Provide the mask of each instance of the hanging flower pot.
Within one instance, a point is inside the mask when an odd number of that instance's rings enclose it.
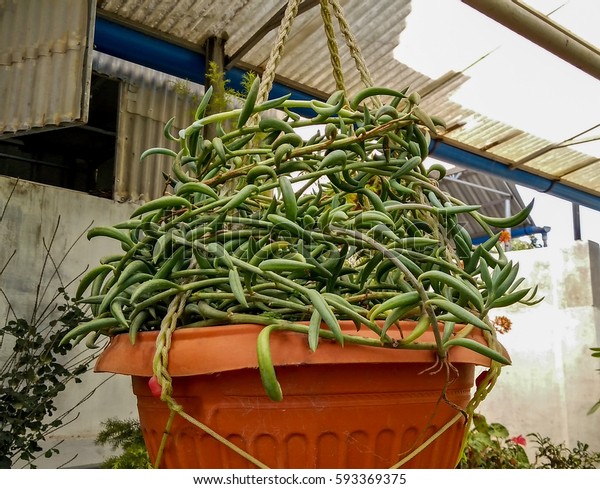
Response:
[[[281,402],[274,403],[266,394],[257,371],[258,361],[254,350],[262,327],[258,325],[231,325],[206,328],[180,329],[174,333],[170,352],[169,373],[172,380],[172,396],[185,413],[202,423],[199,427],[178,416],[170,427],[160,467],[167,468],[249,468],[259,465],[274,468],[390,468],[419,447],[420,452],[402,465],[407,468],[453,468],[457,461],[467,420],[461,413],[471,400],[475,365],[490,365],[489,359],[468,349],[456,348],[451,351],[452,371],[435,367],[435,353],[430,350],[381,350],[364,344],[350,343],[341,350],[335,342],[326,339],[313,354],[308,350],[302,336],[289,332],[274,332],[270,338],[274,364],[285,395]],[[152,366],[158,332],[147,332],[140,335],[133,346],[125,335],[115,336],[98,361],[96,371],[131,375],[144,435],[151,459],[155,461],[170,414],[169,406],[150,387],[154,374]],[[354,323],[345,321],[340,324],[343,331],[356,335]],[[212,430],[241,450],[237,452],[212,435]],[[485,345],[483,335],[476,329],[469,337]],[[400,328],[409,335],[416,324],[403,322]],[[377,339],[365,331],[361,337]],[[428,330],[423,339],[431,339],[432,332]],[[211,432],[203,431],[202,426],[211,427]]]
[[[240,109],[205,115],[212,91],[208,89],[199,105],[194,122],[174,136],[168,122],[164,133],[179,144],[179,151],[153,147],[142,156],[169,155],[173,161],[168,194],[140,206],[127,221],[110,228],[93,228],[88,237],[105,236],[120,241],[124,253],[107,258],[84,276],[76,294],[79,301],[90,304],[95,317],[68,332],[63,341],[112,337],[96,369],[132,375],[149,450],[157,467],[372,467],[411,466],[454,467],[467,421],[509,359],[497,340],[488,312],[517,302],[534,303],[535,289],[522,288],[517,267],[505,255],[496,230],[513,226],[528,217],[531,205],[512,218],[491,218],[439,190],[439,181],[446,175],[443,166],[424,164],[431,138],[444,123],[422,110],[418,93],[369,86],[350,98],[342,88],[325,101],[292,100],[287,96],[267,101],[274,71],[270,61],[262,80],[255,78]],[[472,218],[490,238],[475,246],[462,223]],[[487,365],[490,370],[472,398],[473,365]],[[216,127],[217,137],[205,140],[202,128]],[[284,119],[264,117],[270,108],[280,110]],[[152,433],[161,434],[161,442],[152,441]],[[112,356],[124,351],[124,361]]]

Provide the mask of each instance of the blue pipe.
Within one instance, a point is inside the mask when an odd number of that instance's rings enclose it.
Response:
[[[135,63],[166,73],[201,84],[205,83],[206,58],[203,54],[148,35],[101,17],[96,17],[94,42],[96,50]],[[538,191],[545,193],[600,211],[600,198],[582,191],[531,173],[518,169],[511,169],[504,165],[486,157],[469,152],[441,141],[433,140],[431,148],[431,155],[438,159],[461,167],[470,168],[518,183]],[[296,100],[311,100],[315,97],[279,83],[274,83],[270,93],[270,98],[276,98],[289,94]],[[225,74],[232,88],[241,90],[244,71],[238,68],[232,68]]]
[[[433,140],[430,149],[430,155],[439,160],[465,168],[472,169],[490,174],[496,177],[508,180],[547,194],[600,211],[600,198],[562,183],[553,181],[517,168],[512,169],[503,164],[481,155],[473,153],[441,141]]]
[[[535,234],[541,234],[545,243],[547,235],[551,228],[547,226],[542,227],[536,226],[526,226],[521,228],[511,229],[511,238],[516,238],[524,236],[529,236]],[[481,237],[476,237],[472,239],[473,244],[480,244],[489,239],[489,236],[483,236]]]
[[[135,30],[131,28],[101,17],[97,17],[95,26],[94,47],[97,51],[153,69],[201,84],[205,85],[206,58],[203,54]],[[301,91],[292,89],[275,81],[269,94],[269,98],[277,98],[291,93],[291,98],[295,100],[311,100],[315,97]],[[225,77],[233,89],[242,90],[242,81],[245,71],[234,67],[226,72]]]

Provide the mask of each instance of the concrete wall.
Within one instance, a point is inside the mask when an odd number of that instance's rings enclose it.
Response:
[[[513,323],[512,330],[499,338],[511,354],[512,365],[504,369],[494,389],[478,409],[488,420],[502,423],[515,435],[536,432],[549,437],[555,443],[563,442],[573,448],[578,440],[589,444],[592,450],[600,451],[600,412],[587,416],[588,411],[600,397],[600,362],[591,356],[589,348],[600,346],[600,250],[598,243],[583,241],[564,248],[548,248],[511,252],[508,257],[520,264],[521,273],[530,284],[539,284],[540,294],[545,296],[544,302],[532,307],[514,306],[494,313],[507,316]],[[530,454],[534,447],[528,447]]]
[[[590,356],[589,347],[600,346],[600,251],[597,243],[581,242],[567,248],[547,248],[510,253],[511,258],[520,263],[522,275],[531,283],[540,284],[540,291],[547,299],[533,308],[509,308],[496,313],[508,316],[513,322],[512,331],[500,338],[512,356],[513,365],[504,369],[496,387],[478,409],[490,420],[504,423],[513,435],[537,432],[557,442],[565,441],[571,447],[578,440],[589,443],[593,449],[600,450],[600,413],[589,416],[585,413],[600,397],[600,362]],[[44,254],[42,239],[48,241],[60,216],[60,226],[52,255],[59,260],[64,252],[89,225],[109,225],[127,219],[135,207],[130,204],[121,204],[80,193],[21,181],[17,185],[0,226],[3,242],[0,252],[0,268],[15,248],[17,253],[1,278],[1,285],[20,315],[27,316],[31,311],[38,274]],[[83,404],[76,409],[80,416],[70,424],[57,431],[50,442],[62,440],[61,455],[39,462],[41,467],[56,467],[78,455],[67,467],[101,462],[107,451],[94,445],[93,440],[103,421],[111,417],[123,419],[136,416],[135,400],[131,392],[129,379],[116,376],[104,384]],[[62,278],[66,283],[82,272],[88,264],[96,264],[100,257],[116,252],[103,238],[96,238],[90,243],[84,237],[73,248],[61,266]],[[108,375],[88,373],[83,384],[71,384],[59,401],[59,411],[72,407],[98,384],[107,379]],[[0,215],[16,181],[0,176]],[[5,318],[5,304],[0,300],[0,314]],[[54,289],[60,285],[55,278]]]

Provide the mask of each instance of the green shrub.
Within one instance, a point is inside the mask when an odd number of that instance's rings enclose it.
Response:
[[[35,468],[35,461],[42,456],[48,458],[57,453],[58,443],[50,448],[42,449],[42,444],[48,436],[73,419],[73,410],[90,395],[60,414],[54,402],[70,381],[78,383],[96,356],[95,352],[88,350],[78,355],[71,354],[72,345],[60,344],[62,336],[85,319],[85,312],[71,301],[65,290],[70,285],[63,282],[59,268],[66,258],[73,245],[61,256],[55,256],[53,248],[60,224],[60,217],[49,241],[42,238],[43,258],[41,268],[31,283],[27,281],[30,274],[23,274],[21,286],[26,290],[32,290],[33,299],[31,309],[25,313],[18,310],[21,305],[11,301],[11,291],[0,285],[0,306],[7,312],[0,326],[0,347],[5,355],[0,365],[0,468],[9,468],[19,461],[26,467]],[[7,257],[5,263],[0,263],[0,279],[11,264],[12,259],[19,253],[18,248],[12,251],[5,248],[3,256]],[[9,206],[12,191],[0,215],[0,224]]]
[[[8,339],[13,345],[12,352],[5,363],[0,366],[0,403],[3,407],[0,411],[0,467],[9,468],[15,460],[25,461],[27,466],[36,467],[33,463],[41,453],[47,458],[58,452],[56,446],[44,451],[40,444],[51,433],[63,425],[65,415],[57,416],[56,398],[70,381],[81,382],[80,378],[87,370],[91,360],[90,356],[65,362],[65,356],[73,346],[58,344],[64,333],[80,322],[82,314],[79,309],[70,305],[61,305],[62,316],[55,320],[31,322],[22,318],[8,321],[0,330],[0,346]],[[64,293],[64,298],[67,303],[69,298]]]
[[[147,452],[144,442],[139,422],[135,420],[120,420],[112,418],[102,423],[104,427],[95,440],[98,445],[110,445],[113,450],[121,449],[122,454],[110,457],[103,462],[101,468],[122,469],[143,469],[152,467]]]
[[[553,444],[548,437],[543,437],[536,433],[530,435],[538,445],[535,457],[534,468],[540,468],[563,469],[592,469],[597,468],[600,463],[600,452],[589,452],[589,445],[578,441],[575,447],[572,449],[567,448],[563,443],[557,444]]]

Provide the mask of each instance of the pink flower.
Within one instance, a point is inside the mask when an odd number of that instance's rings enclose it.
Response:
[[[152,376],[149,380],[148,382],[148,386],[151,392],[154,397],[160,397],[162,393],[162,388],[156,376]]]
[[[527,442],[525,437],[521,435],[517,435],[519,436],[513,437],[512,436],[511,441],[514,442],[514,443],[522,446],[525,447]]]

